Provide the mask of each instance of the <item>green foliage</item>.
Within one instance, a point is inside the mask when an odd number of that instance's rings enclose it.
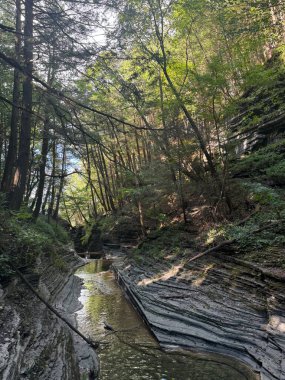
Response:
[[[272,86],[279,78],[280,74],[280,66],[277,65],[271,68],[269,68],[263,65],[257,64],[256,66],[252,67],[250,71],[247,72],[244,79],[244,84],[243,84],[245,91],[249,88],[256,87],[258,83],[258,85],[259,89],[263,87],[264,88]]]
[[[173,255],[175,258],[180,255],[183,255],[184,248],[194,244],[191,239],[191,235],[185,230],[185,226],[177,224],[172,226],[162,228],[153,232],[148,235],[147,239],[140,244],[134,251],[135,258],[144,257],[150,257],[154,259],[161,259],[168,255]]]
[[[122,223],[124,220],[124,216],[116,215],[109,215],[101,218],[98,222],[99,227],[102,232],[107,232],[111,230],[114,226],[114,225]]]
[[[232,223],[214,228],[209,231],[207,237],[207,244],[216,244],[220,241],[227,240],[236,239],[238,248],[245,251],[264,249],[273,246],[278,246],[282,247],[285,242],[285,203],[283,191],[280,192],[256,182],[252,183],[247,182],[243,184],[247,192],[248,199],[256,205],[261,206],[261,210],[257,213],[249,220],[241,226]],[[280,221],[280,223],[275,225],[274,228],[267,228],[257,233],[252,233],[263,226],[270,225],[273,219],[275,221]]]
[[[268,175],[270,179],[274,181],[280,179],[282,182],[282,178],[284,175],[285,145],[285,139],[281,139],[281,140],[275,143],[270,144],[267,146],[242,158],[236,163],[233,164],[231,169],[232,173],[236,175],[239,174],[246,175],[250,177],[257,177],[261,175]],[[276,172],[280,170],[279,174]]]
[[[50,254],[52,261],[52,262],[55,268],[59,269],[61,271],[66,272],[68,269],[66,263],[60,255],[57,249],[52,249],[50,250]]]
[[[215,228],[211,228],[207,233],[206,241],[206,245],[210,245],[211,244],[218,241],[220,238],[225,236],[225,227],[223,226],[221,227]]]
[[[280,185],[285,185],[285,158],[284,160],[272,166],[266,170],[266,174],[269,180],[272,180],[275,184]]]
[[[130,188],[122,187],[121,187],[118,192],[118,198],[121,199],[126,199],[124,198],[129,197],[133,199],[134,199],[139,195],[141,190],[139,189],[128,187]]]
[[[14,272],[13,271],[9,265],[9,259],[6,255],[0,254],[0,282],[4,280],[4,281],[13,275]]]
[[[52,219],[48,220],[48,218],[43,216],[39,216],[39,218],[37,219],[35,228],[41,233],[45,234],[47,236],[54,242],[59,242],[63,244],[67,244],[70,240],[68,232],[58,223]]]
[[[14,236],[14,242],[17,247],[21,247],[22,252],[24,252],[26,256],[28,254],[36,255],[42,251],[42,249],[48,248],[52,241],[49,235],[47,235],[39,229],[35,227],[33,223],[23,223],[11,221],[10,226],[12,232]]]
[[[280,42],[276,27],[272,28],[271,12],[259,1],[249,3],[244,0],[230,1],[152,1],[122,0],[114,12],[114,33],[108,35],[108,47],[103,47],[94,63],[89,62],[86,74],[77,83],[78,92],[83,94],[86,105],[95,106],[142,128],[134,128],[127,125],[119,127],[104,118],[86,110],[78,113],[88,132],[85,147],[82,140],[79,151],[81,174],[69,177],[62,214],[76,225],[88,224],[84,242],[88,241],[94,214],[99,220],[102,215],[106,215],[105,220],[101,220],[103,232],[113,228],[127,219],[134,220],[139,214],[145,225],[147,231],[168,224],[172,216],[180,218],[182,205],[189,204],[192,190],[204,197],[211,206],[218,204],[221,216],[226,208],[219,200],[220,190],[209,174],[200,148],[183,110],[187,109],[201,130],[206,146],[213,146],[212,153],[217,168],[225,167],[223,153],[214,148],[220,139],[221,144],[229,136],[225,120],[248,108],[249,112],[241,122],[240,128],[246,130],[254,127],[281,110],[284,102],[284,63],[277,53],[268,61],[265,56],[265,46],[279,46]],[[280,162],[284,154],[272,145],[271,151],[261,151],[244,158],[230,168],[234,176],[245,173],[250,177],[263,176],[275,181],[277,174],[266,170]],[[235,199],[235,192],[228,191]],[[93,216],[94,202],[97,206]],[[116,218],[111,217],[111,213],[116,213]],[[92,141],[90,134],[99,144]],[[123,48],[124,54],[119,53]]]
[[[246,182],[242,185],[247,189],[248,193],[248,198],[255,203],[258,203],[262,205],[268,205],[272,207],[279,206],[282,202],[280,198],[280,197],[275,190],[269,187],[265,186],[260,183],[252,182],[254,183]]]
[[[217,244],[219,241],[226,240],[236,239],[236,245],[238,249],[250,252],[252,250],[264,249],[271,246],[283,246],[285,242],[285,237],[284,233],[285,229],[284,222],[282,222],[273,229],[268,228],[258,233],[252,233],[258,229],[260,225],[264,225],[270,221],[270,217],[276,217],[273,212],[271,213],[261,213],[258,218],[254,218],[249,222],[242,226],[238,226],[231,224],[211,230],[208,234],[208,238],[207,243],[213,243]]]
[[[56,238],[56,234],[52,224],[48,223],[47,219],[44,217],[40,216],[37,220],[35,226],[32,227],[36,229],[36,230],[46,236],[52,241],[54,241]]]
[[[15,212],[11,211],[11,214],[15,216],[18,221],[31,221],[32,219],[32,214],[29,212],[28,212],[23,206],[19,212]]]
[[[233,227],[227,231],[226,236],[230,238],[236,238],[240,249],[248,250],[255,249],[264,249],[264,248],[279,244],[282,245],[285,243],[285,238],[283,234],[284,230],[280,234],[273,230],[268,229],[257,234],[251,234],[256,229],[258,225],[254,223],[250,223],[243,227]]]
[[[0,206],[0,264],[0,279],[9,278],[13,272],[7,263],[11,262],[15,265],[24,265],[33,266],[38,255],[42,253],[48,253],[54,256],[57,266],[63,269],[64,263],[56,251],[60,249],[70,241],[67,232],[59,225],[53,221],[49,223],[46,217],[40,216],[37,221],[33,221],[31,214],[28,210],[23,209],[19,212],[10,212],[2,206]]]
[[[81,242],[83,246],[87,246],[88,243],[93,231],[94,231],[95,228],[98,228],[96,224],[94,223],[89,223],[84,226],[84,230],[85,234],[84,235],[81,239]],[[108,227],[107,228],[108,230]]]

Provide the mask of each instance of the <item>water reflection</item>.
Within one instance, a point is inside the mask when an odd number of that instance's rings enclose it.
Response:
[[[243,380],[256,378],[243,366],[234,361],[210,355],[196,355],[185,353],[181,354],[173,353],[164,353],[158,350],[157,344],[147,329],[139,316],[125,298],[115,281],[113,274],[108,269],[110,262],[100,259],[91,262],[78,270],[76,274],[84,280],[84,288],[81,293],[80,300],[84,306],[77,314],[78,327],[81,331],[95,340],[99,339],[110,343],[99,350],[101,369],[100,380],[232,380]],[[103,327],[106,322],[119,332],[114,334]]]

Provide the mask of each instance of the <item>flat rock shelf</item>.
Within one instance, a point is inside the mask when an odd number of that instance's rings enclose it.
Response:
[[[260,380],[285,380],[285,365],[284,354],[285,342],[284,293],[285,283],[280,279],[266,276],[256,268],[243,264],[234,263],[220,255],[212,257],[203,258],[187,266],[181,271],[177,265],[149,263],[140,268],[136,263],[115,264],[114,267],[118,281],[149,327],[162,347],[183,347],[188,348],[195,352],[212,352],[234,358],[249,366]]]

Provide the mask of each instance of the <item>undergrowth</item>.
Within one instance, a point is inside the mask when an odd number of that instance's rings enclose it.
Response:
[[[156,260],[160,260],[166,257],[174,260],[184,255],[186,249],[190,248],[194,248],[195,242],[193,238],[193,234],[188,231],[184,224],[180,223],[176,223],[152,232],[148,235],[146,239],[139,244],[138,247],[133,250],[132,255],[135,260],[140,261],[147,257],[152,258]]]
[[[10,263],[17,266],[33,266],[37,258],[41,253],[54,252],[57,247],[61,248],[69,242],[69,237],[67,231],[61,226],[54,221],[49,221],[45,216],[40,216],[37,220],[33,220],[32,215],[25,207],[18,212],[12,212],[4,208],[0,198],[0,281],[9,278],[13,272],[9,264]],[[61,261],[56,254],[57,261],[61,263]]]
[[[280,185],[285,184],[285,139],[282,139],[279,141],[271,144],[254,152],[249,155],[242,158],[233,165],[231,169],[233,175],[238,176],[258,177],[261,180],[273,181],[273,184]]]
[[[263,252],[269,252],[273,246],[277,252],[279,247],[280,252],[285,244],[285,194],[283,190],[274,189],[255,182],[248,182],[243,184],[247,191],[248,197],[258,210],[255,214],[244,223],[240,225],[237,223],[224,223],[210,229],[205,235],[205,242],[207,247],[213,246],[224,240],[236,239],[235,248],[236,252],[251,254],[253,251],[256,255],[251,255],[253,261],[253,257],[263,256]],[[283,262],[285,268],[285,256]],[[260,229],[262,230],[256,233]]]
[[[242,182],[240,185],[246,195],[248,203],[251,205],[252,209],[248,211],[248,215],[253,214],[243,223],[239,225],[240,219],[229,221],[223,220],[208,226],[196,236],[190,233],[191,227],[187,229],[183,224],[161,229],[149,235],[137,248],[133,250],[133,258],[139,262],[146,258],[150,257],[158,261],[165,259],[171,255],[174,260],[187,256],[188,252],[195,254],[202,252],[207,249],[213,247],[226,240],[230,240],[235,239],[235,243],[232,245],[230,250],[232,254],[245,255],[248,260],[258,262],[262,264],[268,263],[272,266],[285,269],[285,259],[283,248],[285,245],[285,192],[281,189],[275,189],[256,182]]]

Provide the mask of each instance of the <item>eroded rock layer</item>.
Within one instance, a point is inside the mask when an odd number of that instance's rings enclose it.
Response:
[[[95,354],[85,343],[82,339],[75,336],[68,327],[48,310],[27,288],[20,279],[15,278],[13,282],[0,290],[0,379],[7,380],[27,379],[32,380],[78,380],[84,375],[93,374],[93,379],[98,369],[98,362]],[[81,264],[79,259],[71,252],[66,252],[61,257],[61,261],[56,264],[51,260],[49,255],[43,256],[38,260],[37,267],[38,274],[26,272],[25,276],[44,297],[50,303],[66,318],[75,323],[74,317],[72,315],[80,306],[78,299],[80,292],[81,283],[79,278],[72,275],[74,269]]]
[[[150,263],[142,268],[134,264],[115,268],[120,282],[136,307],[143,316],[161,345],[167,346],[171,345],[186,347],[199,351],[208,351],[228,355],[236,358],[247,364],[260,375],[261,380],[285,379],[285,362],[284,358],[285,340],[285,282],[281,279],[275,278],[246,263],[238,263],[229,256],[215,256],[202,258],[181,269],[179,265],[173,265]]]

